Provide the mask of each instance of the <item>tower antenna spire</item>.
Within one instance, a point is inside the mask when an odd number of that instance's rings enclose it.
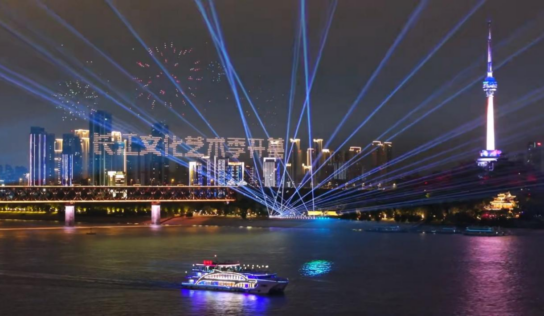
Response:
[[[492,61],[492,44],[491,21],[488,21],[487,60],[487,75],[483,83],[483,89],[486,94],[487,100],[486,127],[486,149],[482,151],[478,160],[478,165],[487,168],[487,170],[493,170],[495,162],[497,161],[501,153],[500,150],[495,149],[495,138],[494,105],[494,95],[497,89],[497,82],[493,76]]]
[[[492,60],[492,37],[491,20],[489,20],[488,23],[488,32],[487,51],[487,63],[488,61],[487,70],[487,76],[489,77],[493,77]]]

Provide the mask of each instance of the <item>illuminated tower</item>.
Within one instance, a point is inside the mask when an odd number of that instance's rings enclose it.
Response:
[[[82,160],[81,171],[81,176],[82,180],[89,179],[89,163],[90,149],[90,145],[89,130],[78,129],[74,131],[74,135],[80,138],[81,146],[81,156]],[[60,150],[62,151],[62,139],[60,145],[61,146]]]
[[[313,139],[314,145],[314,158],[313,165],[315,172],[314,176],[317,180],[321,179],[323,171],[321,167],[324,163],[323,150],[323,139]]]
[[[290,141],[293,145],[292,146],[292,151],[289,163],[291,164],[291,168],[292,172],[291,177],[294,182],[295,188],[301,182],[303,173],[302,153],[300,145],[300,139],[295,139],[291,138]]]
[[[487,75],[483,83],[483,89],[486,94],[487,100],[486,129],[486,149],[481,151],[478,161],[478,165],[493,171],[494,162],[496,162],[501,153],[500,150],[496,150],[495,145],[494,115],[494,94],[497,89],[497,83],[493,75],[492,61],[491,32],[491,22],[488,22],[487,64]]]
[[[30,147],[29,176],[29,185],[34,186],[45,185],[46,181],[47,169],[46,171],[47,163],[47,135],[44,128],[38,127],[31,127],[30,138]]]
[[[102,143],[101,145],[101,140],[107,139],[111,139],[112,127],[112,116],[110,113],[103,111],[94,111],[90,113],[89,122],[90,155],[90,164],[89,169],[91,180],[89,184],[94,185],[106,185],[107,182],[108,160],[106,156],[106,149]]]
[[[277,158],[275,157],[267,157],[263,158],[263,171],[264,187],[276,187],[277,185],[276,181],[277,179]]]

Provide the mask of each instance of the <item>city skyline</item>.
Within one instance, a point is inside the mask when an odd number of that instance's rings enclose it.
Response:
[[[544,284],[542,245],[544,222],[544,74],[544,0],[477,0],[436,1],[428,0],[152,0],[0,0],[0,296],[0,315],[166,315],[541,315],[543,308],[540,284]]]
[[[312,89],[313,111],[312,117],[313,125],[312,138],[323,138],[326,142],[330,141],[329,148],[337,148],[355,127],[364,117],[369,115],[371,110],[377,105],[400,83],[405,75],[409,73],[411,68],[417,65],[418,57],[402,66],[402,57],[412,49],[406,46],[420,38],[423,26],[430,22],[438,27],[434,38],[426,33],[428,44],[418,56],[425,56],[434,45],[446,39],[449,31],[454,31],[444,44],[451,48],[458,46],[463,47],[469,43],[473,43],[466,54],[454,50],[450,53],[445,53],[450,49],[442,48],[432,55],[427,63],[446,66],[444,61],[453,58],[458,68],[443,69],[443,74],[434,77],[433,72],[426,66],[417,71],[417,75],[410,79],[408,92],[403,89],[395,93],[394,97],[373,117],[369,119],[365,127],[352,138],[345,146],[368,144],[378,138],[386,128],[391,127],[417,106],[423,103],[428,96],[453,78],[463,69],[467,75],[459,77],[460,80],[453,82],[463,84],[468,79],[481,77],[482,63],[478,63],[474,67],[474,61],[486,57],[482,50],[481,39],[483,38],[481,30],[482,24],[489,17],[493,17],[497,29],[495,33],[498,55],[497,62],[500,66],[503,61],[508,61],[504,66],[497,70],[501,75],[502,86],[507,88],[501,90],[497,111],[497,126],[503,126],[499,122],[504,122],[508,116],[501,116],[502,107],[526,95],[534,85],[522,85],[519,81],[513,82],[508,73],[520,71],[526,67],[521,59],[510,57],[530,44],[532,46],[519,54],[527,54],[528,60],[542,48],[541,42],[531,43],[539,38],[536,34],[544,27],[536,17],[537,13],[529,11],[530,5],[524,4],[516,9],[523,11],[522,18],[511,19],[503,13],[510,5],[504,2],[486,3],[481,6],[478,1],[467,1],[464,8],[460,5],[447,21],[441,21],[434,19],[432,13],[439,13],[441,9],[431,4],[427,4],[419,13],[419,21],[413,24],[401,40],[395,54],[384,65],[383,71],[378,75],[377,80],[371,87],[356,109],[355,115],[351,115],[342,127],[336,137],[330,138],[336,125],[347,111],[345,105],[352,103],[356,96],[354,92],[359,90],[379,63],[388,46],[393,42],[400,28],[408,23],[409,13],[417,10],[418,1],[403,3],[403,9],[394,14],[399,17],[394,20],[393,26],[397,31],[388,30],[385,34],[389,34],[389,38],[382,37],[378,38],[370,37],[369,43],[376,42],[385,42],[380,46],[376,46],[373,61],[366,64],[353,54],[343,50],[334,54],[329,48],[329,40],[336,44],[340,37],[339,32],[347,32],[347,38],[354,36],[336,20],[339,16],[349,20],[352,16],[346,11],[360,9],[356,4],[343,4],[338,6],[333,18],[331,31],[324,46],[323,56],[316,77],[316,88]],[[440,107],[438,111],[429,114],[429,118],[423,119],[417,124],[398,134],[393,140],[396,144],[396,153],[402,154],[431,139],[424,131],[429,128],[436,129],[436,134],[444,133],[443,127],[450,128],[463,123],[457,112],[464,112],[474,118],[478,117],[483,113],[478,106],[482,100],[475,92],[479,86],[475,83],[467,90],[452,100]],[[233,46],[232,56],[235,68],[247,79],[247,89],[255,92],[250,92],[256,107],[267,108],[267,104],[273,103],[275,107],[286,110],[289,99],[289,89],[288,85],[290,61],[285,60],[291,56],[287,52],[292,50],[292,48],[286,50],[277,61],[273,58],[262,58],[260,62],[251,60],[253,64],[257,63],[265,66],[264,60],[273,60],[273,65],[277,65],[281,60],[285,62],[284,68],[279,67],[278,69],[284,69],[285,76],[280,76],[277,71],[262,72],[248,71],[240,58],[245,55]],[[232,134],[243,136],[245,133],[234,103],[232,95],[229,96],[230,101],[214,108],[207,106],[199,96],[230,95],[226,80],[223,80],[224,86],[205,91],[205,89],[193,100],[196,106],[217,130],[220,135]],[[9,122],[5,122],[6,130],[20,130],[13,135],[19,135],[25,121],[34,126],[42,126],[52,133],[60,136],[65,130],[82,129],[81,121],[58,121],[63,116],[59,110],[50,106],[48,114],[38,117],[27,116],[19,121],[16,128]],[[96,103],[98,109],[109,111],[123,123],[113,128],[126,133],[131,132],[140,133],[146,132],[150,128],[132,117],[128,111],[121,108],[99,92],[96,99],[92,94],[92,104]],[[84,59],[78,53],[76,58],[84,64],[88,61],[93,61],[89,69],[97,73],[105,80],[109,80],[121,91],[126,91],[128,83],[123,83],[117,74],[104,68],[109,62],[95,50],[89,49]],[[138,42],[132,43],[128,35],[126,43],[99,48],[130,73],[136,74],[138,66],[133,58],[119,58],[119,53],[124,51],[141,50],[146,51]],[[45,22],[50,27],[56,26],[62,28],[62,21],[74,26],[77,31],[84,35],[87,40],[91,39],[93,31],[80,28],[77,22],[52,5],[48,10],[37,7],[34,13],[48,18]],[[348,80],[342,80],[342,87],[338,87],[340,93],[323,92],[322,85],[322,80],[329,77],[334,78],[334,67],[345,67],[347,61],[361,71],[361,75],[353,76]],[[55,49],[55,43],[64,50],[58,57],[61,61],[70,56],[67,50],[73,50],[86,43],[83,39],[74,39],[70,40],[66,38],[71,32],[58,30],[60,32],[44,37],[51,41],[47,45],[42,43],[48,49]],[[173,133],[183,135],[195,135],[185,123],[172,116],[167,118],[168,111],[161,111],[157,109],[153,112],[146,108],[150,112],[155,121],[162,121],[166,119],[168,125],[170,125]],[[192,42],[208,42],[207,46],[208,52],[202,56],[203,60],[209,60],[211,65],[219,59],[215,53],[209,53],[213,46],[210,42],[210,38],[202,24],[195,21],[191,24],[195,31],[190,37]],[[13,148],[3,155],[1,163],[13,163],[25,157],[20,152],[23,147],[19,142],[11,142],[3,145],[7,148]],[[499,144],[505,152],[514,152],[524,149],[524,143],[533,139],[538,139],[543,131],[537,130],[519,142],[508,143],[503,146]],[[308,8],[310,17],[327,17],[327,2],[311,4]],[[231,18],[222,14],[227,9],[218,4],[217,11],[224,18],[222,22],[226,36],[230,38],[232,34]],[[285,137],[286,115],[284,112],[279,120],[283,128],[267,126],[270,135],[276,135]],[[153,47],[157,46],[164,50],[163,43],[167,43],[166,48],[171,47],[170,40],[161,38],[158,42],[153,36],[148,36],[143,40],[148,46]],[[294,101],[293,121],[296,121],[304,95],[296,92]],[[421,108],[423,115],[428,107],[440,104],[441,100],[451,95],[455,90],[436,96],[428,105]],[[254,136],[264,138],[266,136],[256,123],[248,116],[248,123]],[[271,89],[277,91],[274,101],[259,103],[258,99],[272,100],[272,97],[264,94],[252,94],[264,87],[265,91]],[[19,95],[23,93],[21,100],[28,100],[28,92],[20,92],[9,85],[0,87],[1,91]],[[16,49],[34,50],[34,47],[22,43],[16,47],[7,46],[6,58],[14,57],[11,54]],[[186,110],[177,109],[180,114],[184,114],[192,122],[196,122],[201,119],[195,116],[189,105],[184,105]],[[75,80],[72,75],[66,76],[66,71],[61,71],[64,75],[58,76],[58,80],[38,80],[43,84],[56,83],[60,81]],[[476,137],[481,137],[481,131],[477,129],[460,136],[456,143]],[[293,38],[296,32],[288,34],[287,30],[292,30],[297,24],[284,22],[286,30],[278,31],[277,35]],[[21,41],[20,37],[11,32],[9,22],[14,22],[12,17],[5,22],[4,30],[6,38],[15,38]],[[216,117],[224,117],[226,113],[236,116],[235,124],[225,125]],[[310,44],[313,52],[310,56],[310,61],[315,61],[316,54],[319,50],[315,47],[320,41],[310,36]],[[307,143],[307,133],[306,120],[302,120],[302,127],[296,137]],[[422,83],[426,82],[425,77],[442,78],[430,89],[424,89]],[[29,32],[19,34],[37,45],[42,40]],[[402,129],[421,114],[417,114],[391,131],[389,135]],[[323,23],[316,23],[311,20],[313,26],[309,32],[326,29]],[[303,91],[303,73],[299,72],[296,85],[298,90]],[[525,112],[533,113],[536,109],[538,102],[526,107]],[[25,76],[32,76],[34,72],[29,69],[18,68]],[[438,126],[434,123],[446,114],[449,120]],[[15,4],[8,7],[14,11],[28,13]],[[184,47],[182,40],[176,39],[172,47]],[[257,110],[266,126],[269,122],[265,114]],[[260,87],[250,87],[252,83],[260,80],[264,84]],[[137,20],[129,20],[141,30],[146,25],[140,25]],[[346,52],[345,62],[334,58],[331,56],[340,56]],[[187,5],[187,9],[199,12],[195,4]],[[261,76],[261,73],[270,73],[266,78],[257,80],[255,76]],[[138,54],[142,61],[147,57],[147,63],[154,62],[143,54]],[[96,11],[100,6],[90,5],[85,8]],[[132,107],[145,107],[137,102],[128,104]],[[86,78],[93,78],[87,73],[79,71],[76,66],[77,73],[82,73]],[[430,154],[444,149],[439,147],[435,149],[430,149]],[[342,95],[342,98],[332,102],[331,97]],[[274,30],[259,26],[272,34],[276,34]],[[251,113],[251,109],[244,103],[244,111]],[[285,3],[286,7],[296,12],[297,6],[291,7]],[[347,86],[353,86],[352,92],[348,94]],[[390,71],[397,68],[404,71],[395,71],[396,75]],[[257,41],[256,45],[264,45],[264,41]],[[353,48],[360,52],[360,47],[356,44]],[[469,107],[464,110],[454,111],[465,106]],[[209,131],[204,131],[210,137],[214,135]],[[379,11],[381,5],[377,5],[374,9]],[[497,133],[505,133],[499,127]],[[164,86],[169,88],[169,83],[165,81]],[[198,129],[206,130],[205,124]],[[125,9],[121,2],[119,10]],[[534,68],[530,73],[539,73]],[[457,27],[456,22],[464,21]],[[62,70],[62,67],[54,66],[58,70]],[[35,113],[40,113],[41,109],[36,109]],[[382,13],[385,19],[388,14]],[[10,111],[18,111],[10,107]],[[523,114],[526,118],[531,114]],[[277,117],[274,124],[278,125]],[[382,141],[390,140],[385,137]],[[196,48],[191,54],[199,50]],[[207,49],[200,49],[201,53]],[[130,43],[129,47],[123,46]],[[40,66],[35,71],[39,72]],[[112,21],[115,15],[111,15]],[[206,73],[206,77],[212,73]],[[278,95],[284,95],[283,99]],[[472,150],[478,150],[477,146]],[[488,16],[481,18],[484,14]],[[48,26],[43,31],[48,30]],[[256,115],[252,115],[253,120]],[[295,126],[291,126],[292,131]]]
[[[311,143],[315,146],[297,154],[306,160],[296,158],[293,152],[285,153],[285,142],[283,138],[260,138],[224,137],[206,138],[189,136],[185,137],[178,137],[169,133],[169,127],[163,122],[158,122],[153,125],[148,135],[124,134],[111,128],[116,119],[109,113],[104,111],[96,111],[91,114],[88,130],[80,129],[65,133],[59,138],[40,127],[30,127],[30,149],[29,171],[39,170],[39,180],[32,181],[32,173],[25,182],[31,185],[122,185],[126,184],[161,185],[175,184],[232,186],[250,183],[245,167],[246,164],[257,170],[262,170],[265,187],[284,187],[291,188],[299,186],[314,165],[316,182],[327,181],[337,186],[344,181],[331,181],[332,179],[350,181],[392,160],[392,142],[384,142],[374,141],[367,155],[372,153],[372,159],[368,158],[350,165],[350,161],[360,157],[363,147],[351,146],[347,150],[323,148],[324,139],[313,139]],[[271,171],[274,175],[271,181],[264,165],[267,159],[274,162]],[[340,178],[336,174],[345,168],[346,175]],[[387,172],[387,167],[379,172],[383,177]],[[300,144],[300,140],[291,139],[290,143]],[[114,183],[110,177],[120,178]],[[374,146],[377,142],[379,145],[378,152]],[[300,174],[295,166],[305,174]],[[380,158],[376,158],[376,152]]]
[[[427,13],[438,9],[426,0],[422,0],[412,7],[394,41],[345,113],[336,104],[323,107],[320,89],[314,90],[314,80],[319,87],[320,63],[340,5],[335,1],[328,3],[321,26],[313,26],[307,15],[316,8],[301,1],[299,9],[299,31],[294,33],[289,94],[285,99],[262,94],[262,87],[257,88],[257,95],[251,85],[261,80],[247,79],[234,63],[236,59],[226,47],[214,4],[195,1],[196,6],[204,21],[218,60],[209,55],[195,55],[202,47],[184,47],[172,42],[150,47],[115,3],[107,2],[108,7],[137,42],[144,51],[132,67],[119,63],[80,33],[52,9],[40,3],[38,7],[90,48],[136,87],[136,95],[126,94],[100,70],[100,62],[88,59],[83,62],[61,49],[58,56],[37,44],[33,38],[5,24],[4,29],[34,49],[56,67],[75,77],[61,85],[63,92],[56,93],[37,82],[4,66],[0,67],[0,76],[7,82],[54,105],[63,120],[62,126],[77,125],[72,133],[61,132],[62,139],[44,127],[31,127],[28,185],[166,185],[233,186],[238,193],[264,204],[271,213],[301,213],[301,207],[315,209],[315,190],[327,188],[332,196],[321,201],[344,195],[338,191],[395,189],[398,181],[451,170],[475,158],[481,138],[486,140],[478,165],[492,172],[497,160],[526,161],[527,149],[506,151],[502,156],[496,147],[513,148],[535,139],[529,132],[540,133],[537,116],[507,124],[495,124],[503,117],[535,108],[544,97],[540,88],[495,107],[494,99],[497,88],[494,72],[515,63],[517,57],[538,47],[544,34],[521,46],[519,42],[522,33],[544,27],[537,18],[526,23],[493,47],[496,51],[509,46],[520,46],[493,65],[491,22],[487,19],[486,75],[483,86],[487,99],[486,120],[479,113],[463,112],[464,120],[452,125],[457,108],[447,114],[447,119],[432,118],[435,113],[446,113],[452,101],[470,95],[475,84],[482,82],[481,75],[472,75],[482,64],[478,59],[455,76],[421,100],[415,107],[394,110],[399,98],[409,90],[407,101],[417,98],[411,83],[433,62],[440,62],[440,49],[470,29],[471,22],[486,6],[484,1],[477,1],[452,25],[440,40],[384,98],[369,113],[366,103],[384,76],[393,76],[387,71],[406,41],[415,36]],[[270,118],[288,107],[286,120],[278,132],[282,119]],[[318,42],[313,42],[311,34],[315,28],[324,31]],[[294,188],[295,194],[283,200],[284,189]],[[419,130],[428,122],[434,123],[423,134]],[[336,125],[329,118],[341,114],[340,122]],[[238,137],[221,137],[237,131]],[[533,128],[520,130],[530,121]],[[309,194],[311,198],[311,206],[304,200]],[[223,101],[213,99],[226,93]],[[105,110],[101,98],[110,106]],[[440,132],[445,125],[453,129]],[[81,129],[87,121],[89,129]],[[310,190],[302,196],[302,188]],[[281,191],[281,202],[276,201]]]

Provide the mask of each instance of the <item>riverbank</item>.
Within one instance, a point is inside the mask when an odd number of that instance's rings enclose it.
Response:
[[[305,219],[293,218],[258,218],[252,217],[245,219],[233,216],[202,216],[186,217],[175,216],[171,217],[162,217],[161,222],[161,227],[217,227],[253,229],[275,228],[280,229],[333,229],[350,230],[356,232],[383,233],[410,233],[451,234],[454,227],[437,224],[417,223],[399,223],[392,221],[362,221],[344,220],[336,218]],[[73,229],[108,228],[147,228],[151,226],[150,218],[146,216],[86,216],[76,216],[76,223]],[[56,215],[36,214],[35,216],[21,215],[8,218],[3,214],[0,218],[0,230],[20,230],[59,229],[65,228],[63,219]],[[509,235],[524,235],[543,230],[520,228],[503,229]],[[465,228],[456,228],[454,234],[461,234]]]
[[[165,227],[186,227],[205,226],[259,228],[295,228],[318,229],[350,228],[357,229],[371,229],[377,227],[400,227],[407,230],[414,228],[414,224],[401,224],[382,222],[383,223],[355,221],[348,221],[337,219],[290,219],[268,218],[251,218],[243,219],[239,217],[209,216],[196,216],[192,217],[165,217],[161,219],[161,225]],[[76,218],[75,228],[102,227],[146,227],[150,226],[150,219],[147,217],[117,217],[81,216]],[[0,218],[0,229],[25,228],[39,228],[64,227],[64,221],[58,217],[32,216],[18,216],[14,218],[7,218],[4,216]]]

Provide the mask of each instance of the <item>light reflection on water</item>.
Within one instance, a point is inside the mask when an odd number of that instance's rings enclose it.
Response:
[[[476,237],[468,240],[467,244],[469,248],[467,253],[468,269],[462,282],[464,293],[467,297],[463,301],[462,309],[464,314],[485,315],[489,315],[499,311],[506,314],[517,314],[521,309],[517,295],[521,285],[524,283],[520,278],[519,270],[520,266],[517,261],[517,255],[515,251],[518,244],[514,238],[506,237]]]
[[[76,229],[0,231],[0,315],[211,315],[519,315],[542,315],[543,254],[544,232],[531,235],[487,238],[452,235],[421,236],[413,234],[353,234],[354,223],[342,222],[343,227],[329,230],[309,229],[251,229],[203,227],[175,228],[163,227],[157,230],[120,228],[97,230],[97,235],[87,236],[88,230]],[[289,285],[284,296],[272,297],[238,293],[179,290],[179,285],[192,263],[208,258],[214,254],[247,263],[266,263],[280,276],[289,278]]]
[[[332,267],[332,262],[324,260],[315,260],[308,262],[303,264],[303,265],[300,271],[302,276],[311,277],[317,276],[329,273],[331,271]]]
[[[184,302],[188,302],[190,306],[190,310],[193,314],[210,315],[222,315],[229,314],[238,315],[243,313],[262,314],[267,310],[271,297],[254,295],[255,294],[239,293],[235,293],[215,291],[192,290],[182,289],[181,294],[182,298],[188,299],[189,297],[190,301],[184,299]]]

